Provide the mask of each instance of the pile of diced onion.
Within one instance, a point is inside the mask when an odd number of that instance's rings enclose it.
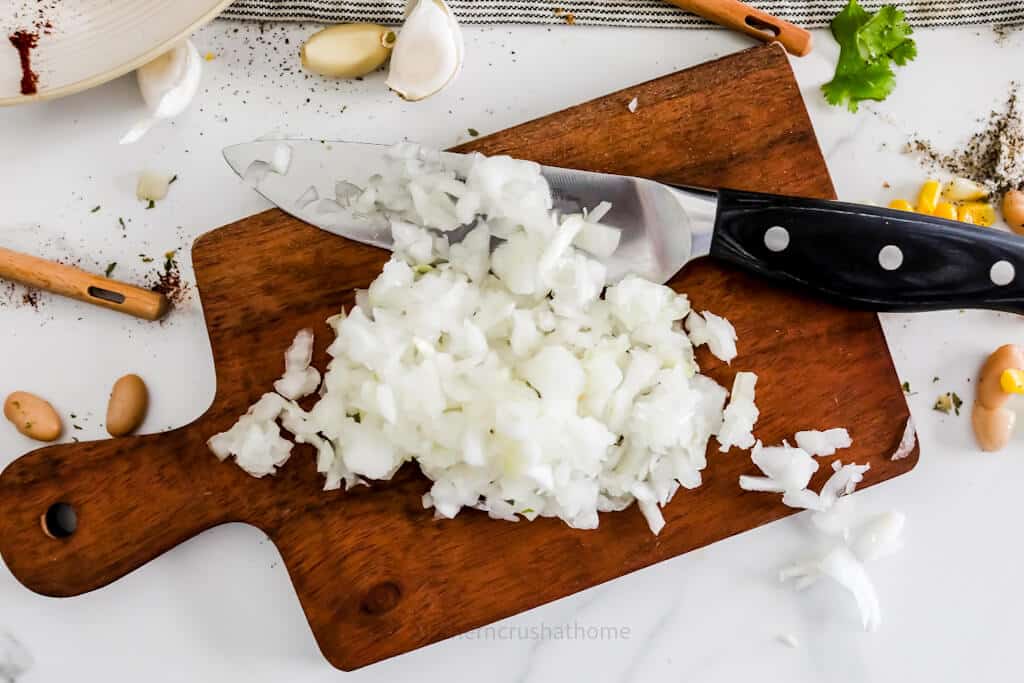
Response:
[[[848,498],[868,466],[833,464],[835,472],[819,493],[806,489],[821,457],[851,444],[845,430],[797,433],[797,447],[766,448],[754,439],[756,374],[737,372],[727,407],[727,390],[699,372],[692,347],[703,344],[726,363],[737,355],[735,330],[728,321],[709,312],[693,312],[685,295],[633,275],[609,285],[603,261],[617,249],[619,231],[600,222],[611,206],[604,202],[587,212],[565,215],[553,210],[552,193],[537,164],[505,157],[466,156],[453,167],[437,153],[406,143],[390,150],[391,168],[362,189],[339,181],[334,199],[304,198],[336,203],[368,218],[388,218],[394,239],[394,255],[368,289],[357,293],[355,306],[328,320],[336,336],[328,351],[332,359],[324,376],[311,366],[313,332],[302,329],[285,355],[285,374],[230,429],[209,439],[210,448],[220,459],[230,458],[255,477],[273,474],[290,456],[294,442],[314,445],[327,490],[390,479],[405,462],[414,461],[433,483],[422,504],[447,519],[470,507],[502,521],[556,516],[575,528],[597,528],[599,512],[623,510],[635,501],[655,535],[665,524],[661,510],[680,488],[700,487],[709,439],[715,437],[721,452],[752,448],[752,459],[765,476],[740,478],[744,489],[782,493],[785,504],[813,510],[815,527],[861,547],[896,546],[892,523],[881,532],[887,539],[876,544],[851,538]],[[867,626],[877,625],[877,599],[851,550],[790,570],[804,584],[828,574],[855,593]],[[307,412],[296,401],[319,390],[319,399]],[[287,173],[287,164],[265,164],[264,172]]]

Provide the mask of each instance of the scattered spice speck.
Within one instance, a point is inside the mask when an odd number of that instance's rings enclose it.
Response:
[[[119,224],[121,229],[124,230],[126,229],[126,225],[124,220],[122,216],[118,218],[118,222]]]
[[[105,277],[109,278],[116,268],[117,266],[117,262],[110,262],[107,266],[104,272]]]
[[[147,206],[145,207],[147,210],[156,208],[155,207],[155,201],[151,199],[148,202]]]
[[[479,132],[477,129],[473,128],[468,128],[467,130],[469,135],[472,137],[476,137],[479,136]]]
[[[993,194],[1000,195],[1012,189],[1024,189],[1024,127],[1018,105],[1018,83],[1010,83],[1010,93],[1002,110],[992,110],[983,129],[973,134],[964,147],[949,153],[939,152],[930,141],[915,137],[907,144],[907,151],[922,155],[929,166],[942,169],[954,175],[964,177],[980,184]]]
[[[101,207],[100,205],[97,205],[90,210],[90,213],[96,213],[100,211]]]

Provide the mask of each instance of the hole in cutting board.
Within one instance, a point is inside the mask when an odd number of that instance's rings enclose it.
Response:
[[[109,302],[119,304],[124,303],[125,299],[124,295],[113,291],[93,286],[90,286],[87,291],[90,296]]]
[[[44,533],[54,539],[62,539],[67,538],[74,534],[77,529],[77,514],[71,505],[63,502],[59,502],[52,505],[41,518],[42,525]]]
[[[780,29],[773,25],[754,16],[747,16],[745,19],[745,23],[749,26],[764,33],[770,37],[778,37],[780,33]]]
[[[390,581],[386,581],[373,586],[365,595],[361,603],[361,607],[364,612],[375,615],[382,614],[391,610],[397,605],[401,597],[401,589],[398,584]]]

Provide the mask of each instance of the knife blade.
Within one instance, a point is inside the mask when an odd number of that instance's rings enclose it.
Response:
[[[566,214],[589,209],[606,200],[613,206],[602,222],[620,229],[623,234],[615,254],[605,262],[612,283],[630,272],[658,282],[668,281],[688,259],[708,254],[714,218],[714,193],[686,192],[646,179],[545,166],[540,169],[551,187],[555,208]],[[371,176],[385,171],[389,146],[369,143],[290,139],[254,141],[225,148],[223,154],[230,167],[273,204],[299,219],[331,233],[366,244],[389,249],[393,245],[387,221],[378,216],[364,217],[337,205],[338,182],[366,188]],[[291,161],[285,174],[257,172],[281,150],[286,144]],[[465,154],[442,152],[442,162],[450,168],[465,168]],[[663,226],[671,226],[671,235],[664,234]]]
[[[613,206],[601,222],[621,229],[620,247],[605,262],[611,283],[630,273],[665,283],[690,260],[709,255],[785,284],[806,289],[845,305],[879,311],[918,311],[970,308],[986,308],[1024,314],[1024,239],[1008,233],[926,215],[857,204],[724,189],[714,191],[672,186],[647,179],[544,166],[540,169],[550,185],[557,210],[574,213],[607,200]],[[334,234],[383,248],[391,248],[390,224],[384,216],[360,216],[341,206],[337,196],[352,189],[346,182],[362,188],[388,165],[388,146],[364,143],[305,140],[264,140],[225,148],[224,158],[243,179],[248,179],[263,196],[291,215]],[[285,173],[255,173],[285,148],[292,161]],[[461,154],[441,153],[454,169],[467,167]]]

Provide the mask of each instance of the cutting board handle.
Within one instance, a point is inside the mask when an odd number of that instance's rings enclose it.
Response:
[[[181,429],[158,434],[52,446],[31,452],[10,464],[0,475],[0,554],[14,575],[27,587],[42,594],[58,597],[77,595],[105,585],[206,529],[231,520],[228,511],[238,509],[231,497],[241,487],[228,479],[247,476],[239,469],[219,463],[205,447],[205,430],[199,422]]]

